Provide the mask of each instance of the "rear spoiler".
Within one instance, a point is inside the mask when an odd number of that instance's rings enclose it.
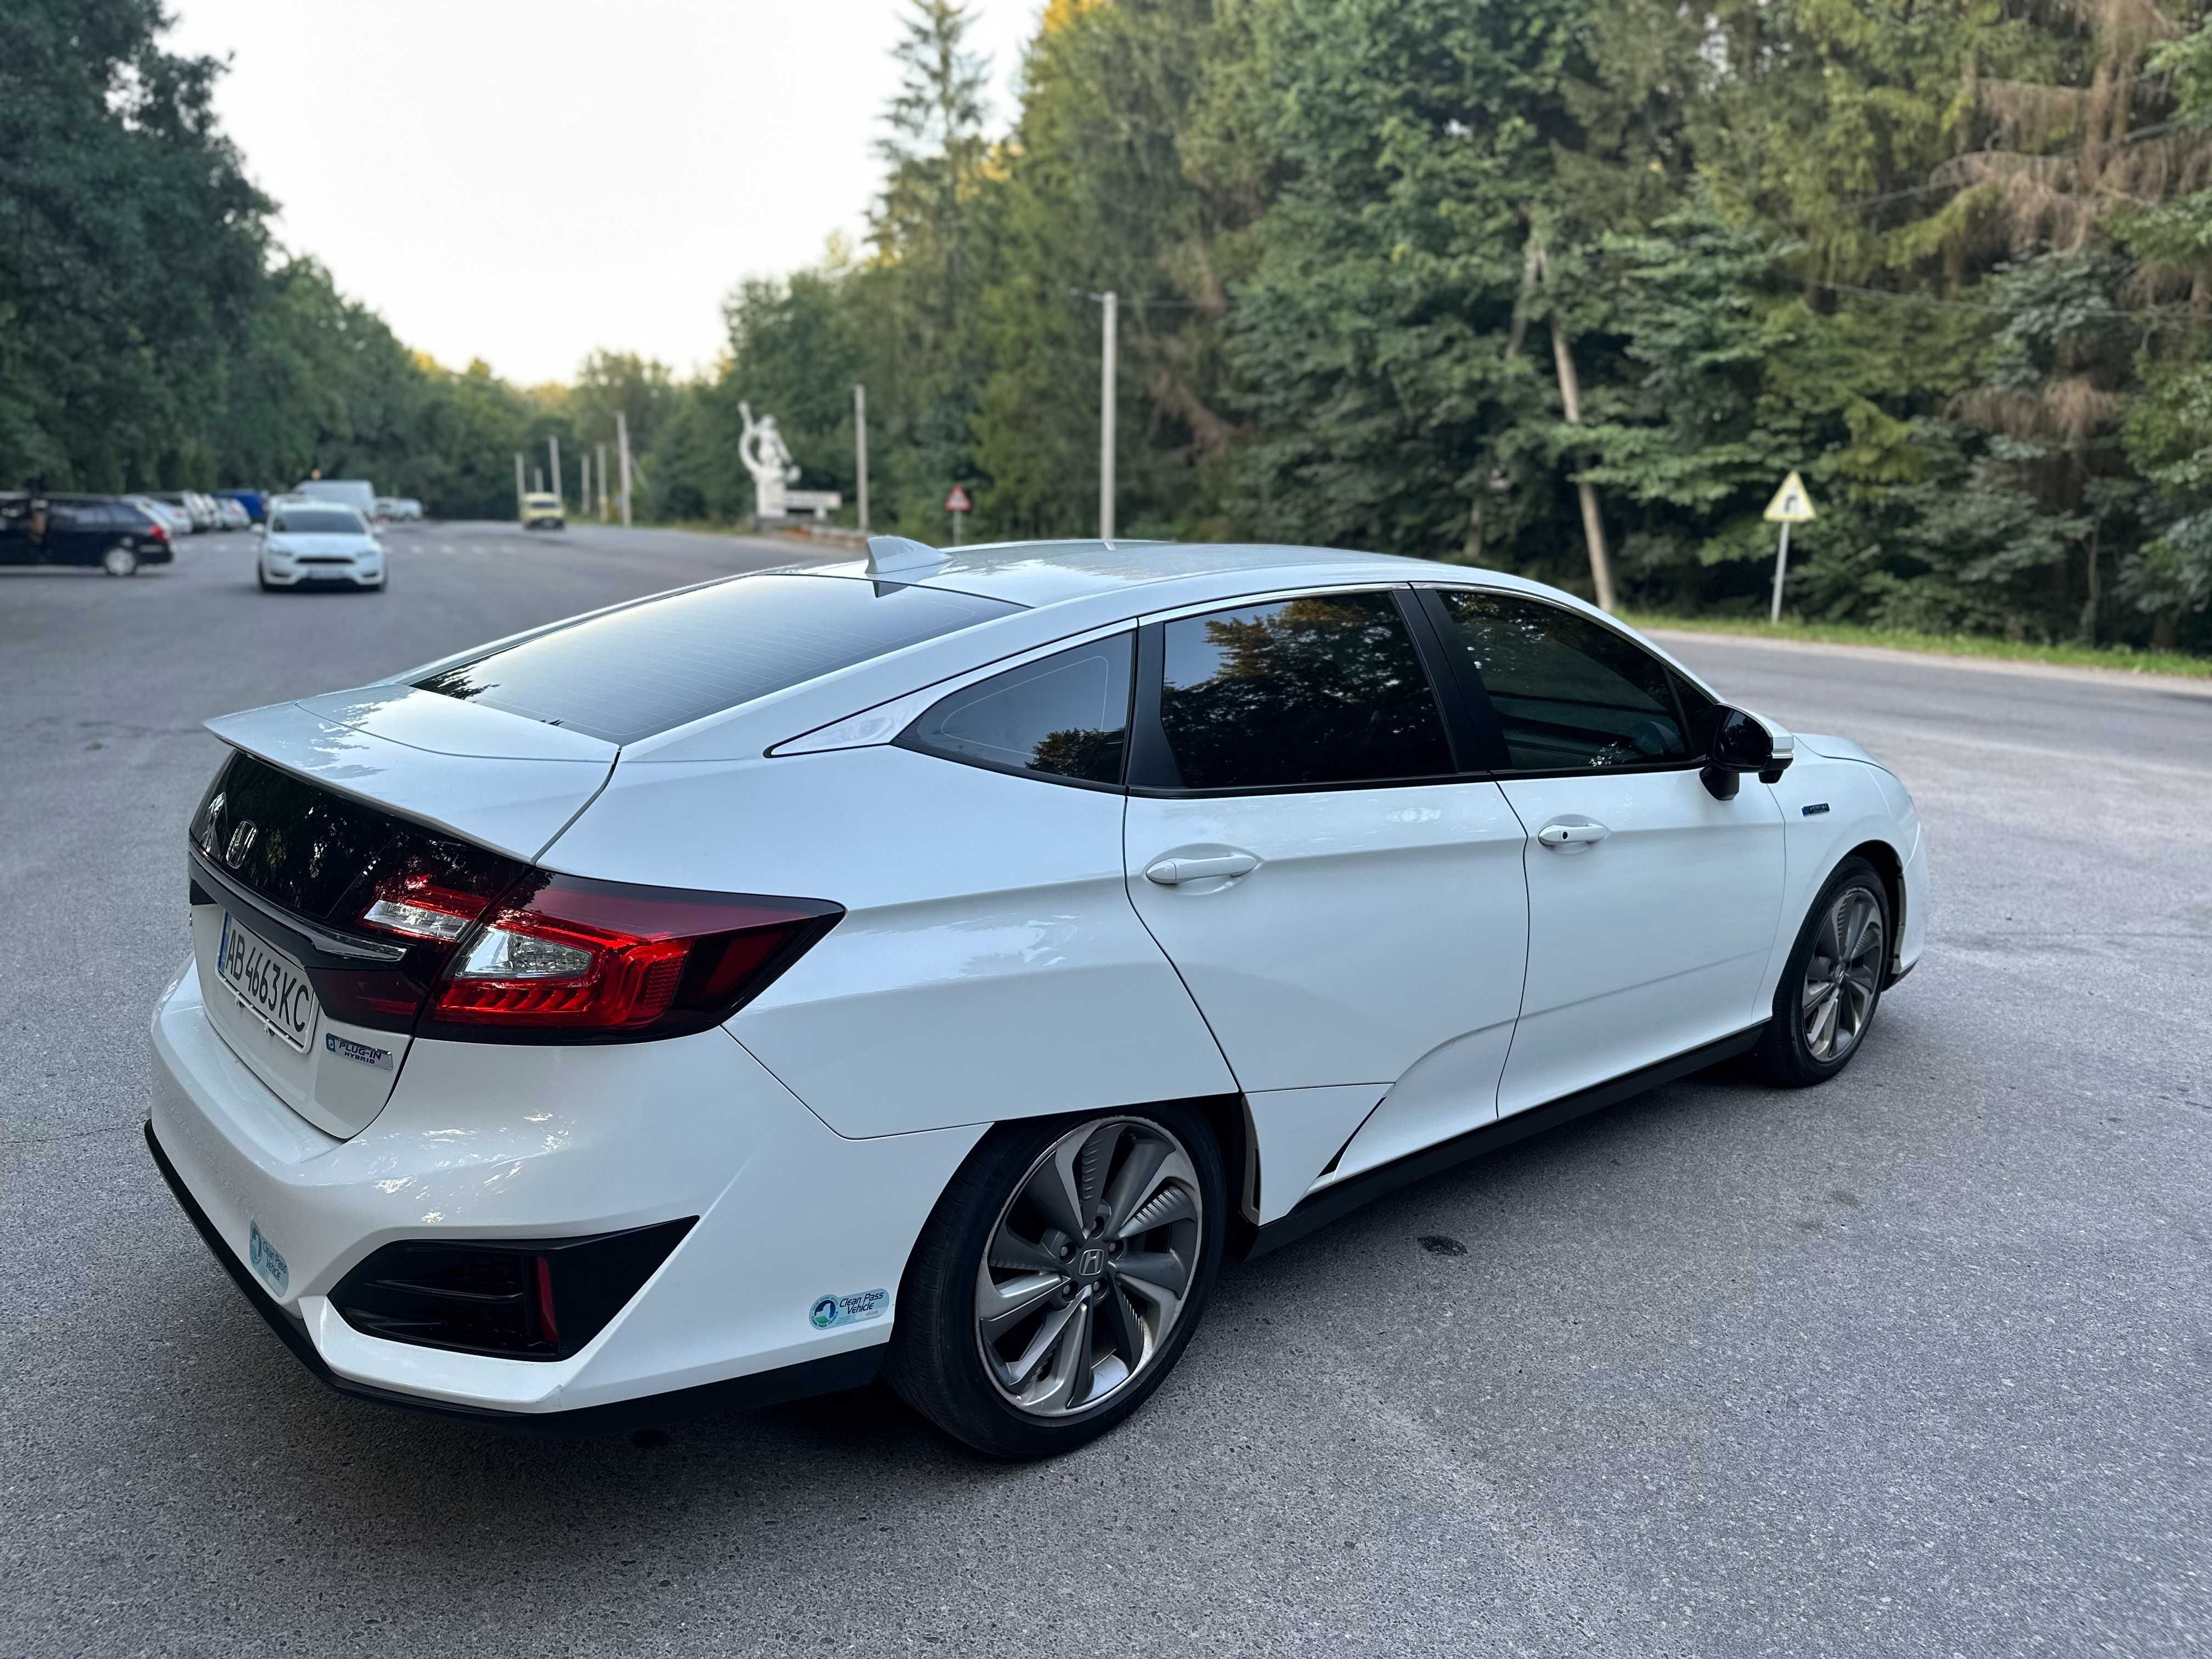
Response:
[[[382,685],[300,702],[275,704],[210,720],[206,728],[223,742],[322,787],[453,834],[526,863],[534,862],[605,786],[619,750],[599,739],[429,692]]]

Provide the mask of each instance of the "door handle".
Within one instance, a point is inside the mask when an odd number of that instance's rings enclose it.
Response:
[[[1261,861],[1256,856],[1243,852],[1212,856],[1163,858],[1148,866],[1144,872],[1147,878],[1158,884],[1170,886],[1204,878],[1239,877],[1257,869]]]
[[[1610,832],[1607,826],[1586,818],[1556,818],[1536,832],[1539,842],[1549,849],[1565,854],[1576,854],[1586,851],[1607,837]]]

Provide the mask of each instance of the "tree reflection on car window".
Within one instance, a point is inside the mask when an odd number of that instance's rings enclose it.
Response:
[[[1194,788],[1267,787],[1447,775],[1453,767],[1438,711],[1395,602],[1387,592],[1317,595],[1166,623],[1160,719],[1185,787]]]
[[[1511,769],[1524,771],[1608,769],[1685,760],[1690,755],[1668,671],[1660,661],[1605,625],[1547,602],[1486,592],[1443,592],[1445,642],[1479,678],[1499,720]]]
[[[955,692],[917,720],[906,738],[910,745],[951,758],[1091,782],[1116,785],[1121,779],[1133,636],[1126,633],[1018,667]]]

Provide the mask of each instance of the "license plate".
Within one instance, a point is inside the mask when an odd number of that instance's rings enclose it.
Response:
[[[226,912],[216,964],[217,976],[243,1006],[289,1046],[300,1052],[307,1052],[319,1009],[303,967],[258,938]]]

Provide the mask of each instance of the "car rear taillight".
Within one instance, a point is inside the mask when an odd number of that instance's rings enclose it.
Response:
[[[422,1033],[449,1038],[562,1042],[635,1040],[703,1030],[719,1023],[754,997],[836,924],[842,908],[817,901],[653,888],[532,872],[458,939],[425,1012]],[[412,904],[422,913],[404,919],[424,929],[444,927],[449,913],[419,896],[379,902]]]
[[[147,526],[147,532],[153,540],[164,541],[168,540],[168,533],[165,526],[156,521]]]

